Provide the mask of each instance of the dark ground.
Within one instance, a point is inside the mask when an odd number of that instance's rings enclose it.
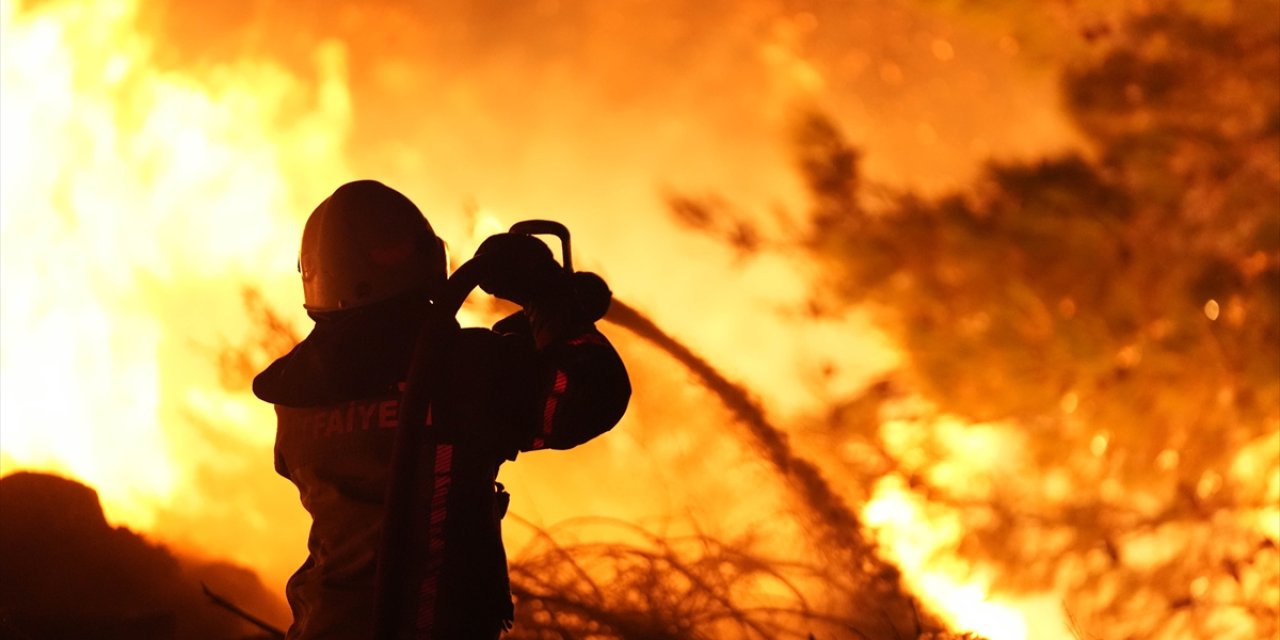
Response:
[[[226,640],[264,637],[261,631],[212,603],[202,590],[202,583],[256,616],[276,623],[289,618],[283,604],[248,569],[221,562],[208,562],[182,556],[123,527],[112,527],[106,522],[96,491],[80,483],[51,475],[21,472],[0,478],[0,639],[35,640],[74,639],[97,640],[148,638],[159,640]]]

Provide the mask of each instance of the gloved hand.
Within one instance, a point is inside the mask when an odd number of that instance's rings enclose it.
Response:
[[[612,293],[606,282],[598,275],[592,272],[580,271],[571,274],[572,291],[583,320],[590,322],[594,322],[604,317],[612,301]]]
[[[566,286],[567,275],[555,260],[550,249],[541,241],[531,236],[522,234],[502,233],[488,237],[476,251],[475,258],[483,263],[479,286],[485,292],[525,307]]]

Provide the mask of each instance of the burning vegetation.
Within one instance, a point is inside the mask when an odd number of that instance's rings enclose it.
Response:
[[[867,184],[858,169],[861,157],[826,116],[808,115],[797,125],[797,162],[812,193],[809,228],[795,235],[787,250],[816,257],[815,311],[823,314],[848,304],[867,305],[906,355],[902,369],[834,407],[823,438],[836,450],[831,469],[855,473],[856,485],[877,488],[868,508],[891,496],[909,496],[928,520],[956,520],[962,531],[946,545],[959,556],[998,569],[992,586],[1009,592],[1057,591],[1076,633],[1083,637],[1266,637],[1277,633],[1280,598],[1280,430],[1280,107],[1280,26],[1274,4],[1235,2],[1225,18],[1213,19],[1172,6],[1121,22],[1091,56],[1066,70],[1062,84],[1068,110],[1087,139],[1087,151],[1020,163],[991,163],[969,189],[929,198]],[[681,200],[683,219],[752,252],[750,223],[698,201]]]
[[[427,16],[407,2],[352,3],[324,19],[264,1],[250,17],[157,4],[4,1],[3,122],[3,472],[4,632],[56,638],[72,624],[178,638],[233,638],[255,633],[209,605],[193,585],[221,574],[231,599],[278,618],[280,608],[240,569],[204,570],[105,520],[90,489],[13,470],[46,469],[89,481],[103,497],[108,517],[181,551],[228,558],[278,584],[302,555],[306,525],[294,494],[270,477],[271,412],[248,398],[247,379],[305,332],[291,269],[304,204],[357,171],[411,183],[425,175],[507,212],[545,210],[583,231],[578,257],[616,256],[602,267],[620,297],[605,325],[636,374],[637,405],[614,440],[519,474],[507,532],[518,619],[511,638],[947,638],[1256,638],[1280,634],[1280,87],[1280,7],[1270,0],[1040,3],[1024,10],[963,1],[716,3],[632,30],[624,13],[583,2],[541,2],[520,11],[469,2]],[[1048,69],[1067,125],[1048,124],[1020,88],[1037,82],[1007,69],[1007,58]],[[440,219],[457,204],[428,192],[424,208],[452,239],[501,230],[490,210],[469,203],[467,225]],[[745,102],[789,124],[791,168],[763,161],[773,151]],[[710,288],[729,290],[738,307],[671,310],[675,300],[721,300]],[[651,66],[634,66],[613,37],[663,53]],[[918,85],[934,68],[940,89],[917,102],[895,101]],[[918,104],[973,89],[943,117]],[[75,537],[61,555],[32,548],[50,533]],[[798,175],[793,206],[759,204]],[[471,50],[471,29],[520,43]],[[654,182],[667,182],[665,203],[635,209]],[[857,338],[874,332],[893,354],[878,360]],[[695,257],[682,261],[632,247],[669,245]],[[716,94],[727,72],[752,96]],[[818,341],[785,363],[769,349]],[[477,324],[500,312],[477,302],[464,311]],[[689,144],[690,119],[721,135]],[[747,40],[760,69],[732,67]],[[659,165],[639,188],[618,175],[646,170]],[[499,88],[528,77],[545,92]],[[107,590],[115,574],[149,576]],[[792,298],[760,296],[759,291],[804,289]],[[617,172],[593,176],[579,172],[614,163]],[[971,131],[963,153],[945,145]],[[85,609],[60,617],[72,595]],[[725,165],[729,187],[706,167]]]

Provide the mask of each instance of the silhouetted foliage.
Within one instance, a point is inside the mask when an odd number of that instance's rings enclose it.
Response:
[[[520,605],[515,638],[601,637],[632,638],[710,638],[732,636],[747,638],[805,637],[805,623],[828,625],[808,605],[800,589],[792,584],[786,573],[801,569],[754,555],[747,540],[727,544],[705,537],[672,538],[655,536],[619,521],[612,525],[644,540],[647,544],[563,542],[551,531],[540,531],[532,544],[513,558],[513,589]],[[741,598],[754,596],[764,581],[790,594],[788,606],[749,608]]]
[[[286,353],[299,343],[302,337],[270,304],[259,291],[251,287],[242,289],[242,298],[246,313],[252,322],[253,334],[242,343],[222,345],[217,354],[219,365],[220,382],[225,389],[233,391],[244,391],[250,388],[254,376],[279,355]]]
[[[1275,3],[1239,2],[1219,21],[1171,8],[1132,16],[1093,53],[1064,72],[1065,106],[1089,140],[1089,152],[989,166],[970,189],[930,199],[905,193],[874,209],[860,197],[857,156],[825,117],[813,114],[797,132],[797,164],[813,190],[812,231],[801,243],[826,269],[816,294],[827,304],[868,304],[907,355],[902,377],[940,413],[999,425],[1027,447],[1015,470],[989,471],[986,491],[928,484],[931,461],[904,470],[923,495],[967,514],[968,533],[959,551],[1001,565],[1005,588],[1071,592],[1065,603],[1086,630],[1114,637],[1231,633],[1266,636],[1277,632],[1276,472],[1280,457],[1280,86],[1280,20]],[[927,451],[943,449],[924,415],[918,444]]]
[[[744,256],[763,249],[765,242],[760,231],[748,215],[731,212],[728,203],[718,198],[696,198],[679,194],[668,194],[667,205],[670,212],[682,223],[720,240]]]
[[[564,522],[554,531],[540,530],[531,544],[512,558],[512,586],[518,602],[516,626],[511,636],[515,640],[575,638],[657,640],[828,638],[896,638],[962,640],[979,637],[923,629],[921,620],[899,621],[901,628],[886,630],[874,597],[867,597],[863,606],[835,612],[809,599],[810,584],[835,584],[840,580],[831,575],[832,568],[809,566],[768,557],[748,535],[732,540],[717,540],[706,535],[658,536],[623,522],[594,521]],[[578,527],[608,525],[641,540],[633,543],[567,542]]]

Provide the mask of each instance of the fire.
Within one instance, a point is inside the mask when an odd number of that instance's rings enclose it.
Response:
[[[959,558],[947,556],[944,551],[963,537],[963,523],[957,519],[927,515],[921,498],[909,490],[900,479],[890,477],[877,484],[872,499],[863,511],[866,522],[878,532],[885,550],[903,572],[909,585],[955,629],[977,633],[991,640],[1072,639],[1055,598],[1047,594],[1037,598],[1012,598],[992,596],[989,592],[991,576]],[[1028,621],[1032,619],[1037,621],[1033,629]]]
[[[1047,594],[1014,598],[990,593],[993,576],[988,569],[950,553],[966,534],[963,520],[944,506],[930,505],[924,497],[913,491],[901,477],[891,474],[878,482],[862,512],[865,522],[876,531],[883,549],[901,570],[910,586],[955,629],[974,632],[992,640],[1067,639],[1074,637],[1055,596]],[[1017,441],[995,425],[972,425],[948,418],[935,427],[952,453],[946,463],[937,465],[933,480],[940,486],[968,486],[980,495],[987,492],[982,475],[988,470],[1001,467],[1017,457]],[[889,419],[882,427],[887,444],[909,464],[915,444],[908,434],[918,431],[912,423]]]
[[[305,84],[277,68],[254,63],[232,64],[203,77],[155,68],[150,58],[151,43],[132,26],[137,7],[131,2],[52,3],[35,10],[3,0],[3,151],[0,193],[3,367],[3,467],[51,470],[86,481],[99,490],[110,519],[147,530],[160,508],[182,504],[192,480],[193,461],[213,457],[172,425],[189,425],[196,414],[233,438],[260,444],[271,442],[260,407],[217,390],[213,359],[194,346],[215,350],[219,340],[246,327],[233,301],[238,283],[264,280],[258,273],[290,273],[298,230],[294,187],[308,184],[304,166],[315,180],[341,173],[343,163],[337,152],[349,113],[341,86],[341,51],[331,47],[317,52],[322,91],[317,105],[303,114],[290,114],[285,103]],[[287,128],[277,126],[286,115],[298,118]]]
[[[195,491],[207,469],[232,470],[258,483],[270,477],[271,410],[245,393],[230,392],[217,383],[216,350],[251,330],[239,304],[242,285],[256,285],[304,331],[293,267],[301,221],[311,205],[354,172],[344,145],[357,119],[348,77],[346,44],[323,40],[312,51],[312,76],[263,59],[241,57],[201,71],[162,68],[153,56],[155,42],[135,25],[140,6],[131,0],[41,3],[37,9],[16,0],[0,0],[3,144],[0,159],[0,398],[0,472],[40,468],[76,477],[97,488],[111,521],[173,537],[257,568],[278,581],[301,556],[300,510],[284,514],[248,507],[221,519],[241,523],[249,533],[279,538],[244,545],[244,531],[198,531],[173,525],[174,514],[241,509]],[[477,208],[471,238],[452,248],[455,261],[469,255],[480,239],[522,216],[561,217],[553,207],[563,207],[592,240],[617,235],[610,245],[576,244],[587,258],[608,256],[615,289],[654,304],[660,317],[725,361],[730,374],[766,391],[764,401],[783,415],[797,415],[817,403],[809,381],[791,373],[790,364],[834,350],[855,352],[876,364],[893,358],[887,347],[849,336],[844,322],[761,319],[748,325],[740,317],[800,300],[802,271],[782,260],[712,266],[707,246],[675,235],[663,222],[627,222],[652,184],[616,177],[647,169],[614,148],[584,144],[554,156],[576,166],[600,156],[621,165],[597,194],[566,196],[586,181],[563,165],[524,202],[508,193],[492,197],[505,217]],[[957,558],[935,558],[964,535],[962,522],[932,513],[899,481],[879,483],[861,515],[884,536],[883,545],[917,593],[954,625],[998,640],[1070,636],[1053,599],[993,597],[991,576]],[[787,80],[784,99],[820,92],[828,83],[803,53],[803,36],[819,27],[813,15],[788,19],[761,52],[765,65]],[[783,172],[776,166],[753,166],[761,145],[739,136],[738,123],[726,119],[720,157],[744,156],[725,172],[748,191],[767,191],[764,176]],[[680,140],[679,154],[652,152],[653,165],[674,164],[701,180],[716,166],[683,144],[692,126],[680,121],[650,133]],[[690,433],[673,433],[656,446],[620,437],[594,452],[633,459],[651,450],[692,449]],[[557,476],[567,464],[550,458],[522,463],[511,486]],[[561,150],[560,132],[523,131],[534,151]],[[582,503],[633,516],[641,507],[595,496]],[[950,40],[930,39],[929,55],[950,62],[960,54]],[[935,143],[954,127],[895,124]],[[967,452],[991,454],[1011,445],[988,433]],[[672,497],[655,490],[633,502],[679,510]],[[1033,139],[1058,125],[1042,114],[1033,123],[1036,135],[1007,134],[1011,140]],[[860,376],[844,370],[833,375],[835,386],[856,387]],[[475,96],[459,91],[446,96],[469,114]],[[885,61],[880,72],[902,80],[902,70]],[[782,99],[771,94],[763,107],[773,115]],[[871,64],[858,55],[841,61],[846,67]],[[615,204],[623,215],[603,218],[596,214]],[[1260,516],[1261,526],[1274,527],[1273,508]],[[744,343],[753,343],[755,358],[739,358]],[[437,228],[446,237],[461,237],[447,222]],[[737,312],[712,316],[701,311],[714,306]],[[276,547],[294,549],[294,557],[270,553]],[[448,207],[439,201],[424,203],[426,211]],[[697,285],[715,281],[729,285],[713,290]],[[477,167],[500,163],[479,155]],[[287,519],[290,534],[275,533]],[[705,410],[706,423],[721,416]]]

